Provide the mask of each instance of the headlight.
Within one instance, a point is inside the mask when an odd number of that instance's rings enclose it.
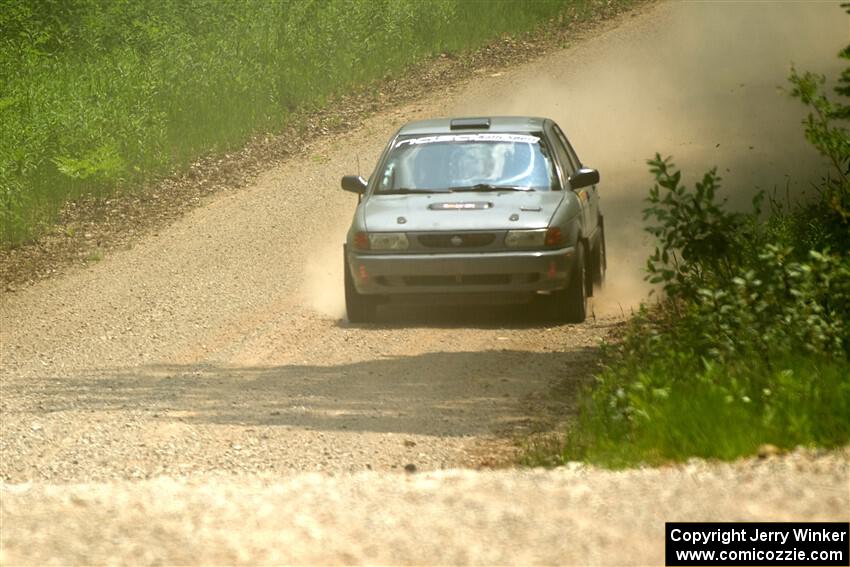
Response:
[[[557,246],[563,243],[563,236],[561,230],[557,227],[553,227],[547,229],[525,230],[516,230],[508,231],[505,237],[505,243],[507,247],[525,248],[529,248],[549,246]]]
[[[405,233],[370,233],[368,236],[370,249],[375,250],[405,250],[409,248],[409,242]]]
[[[544,245],[547,231],[543,228],[538,230],[514,230],[508,231],[505,237],[505,245],[509,247],[526,248],[542,247]]]

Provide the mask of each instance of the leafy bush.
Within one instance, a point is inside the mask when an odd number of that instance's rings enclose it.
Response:
[[[656,222],[645,229],[657,239],[655,251],[647,261],[648,280],[652,283],[661,283],[668,296],[692,301],[696,299],[700,289],[733,278],[735,268],[741,261],[742,243],[749,241],[752,221],[747,215],[729,213],[715,200],[720,181],[715,169],[705,174],[692,193],[681,182],[681,171],[675,170],[670,158],[662,159],[657,153],[655,159],[649,160],[650,170],[656,177],[656,185],[651,189],[647,200],[650,205],[644,212],[644,218]]]
[[[804,214],[818,219],[834,251],[850,255],[850,135],[846,126],[850,116],[850,105],[840,101],[833,101],[824,93],[822,88],[826,80],[824,76],[806,72],[801,75],[794,68],[789,79],[793,87],[791,94],[812,110],[804,121],[806,138],[819,152],[830,160],[832,168],[821,185],[821,198]],[[841,97],[850,98],[850,65],[843,70],[835,90]],[[850,61],[850,44],[839,53],[840,58]],[[844,3],[844,7],[850,14],[850,4]]]
[[[759,222],[761,194],[754,201],[754,211],[749,214],[727,212],[714,198],[720,182],[714,171],[707,173],[692,192],[681,184],[681,172],[673,169],[670,161],[657,157],[649,162],[657,181],[649,196],[645,217],[654,221],[647,229],[659,242],[647,264],[648,280],[661,285],[668,299],[672,328],[667,332],[683,334],[696,356],[722,360],[755,355],[768,364],[773,351],[792,352],[796,350],[829,357],[844,356],[850,344],[847,314],[850,309],[850,259],[809,249],[801,260],[791,243],[772,240],[777,232]]]

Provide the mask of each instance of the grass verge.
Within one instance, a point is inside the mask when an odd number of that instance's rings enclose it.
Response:
[[[689,358],[671,354],[668,362],[654,362],[645,367],[640,357],[626,361],[621,360],[600,375],[595,389],[584,392],[578,418],[563,436],[529,446],[522,458],[523,464],[552,466],[572,461],[581,461],[616,468],[645,464],[656,465],[687,460],[692,457],[727,460],[756,453],[767,444],[786,451],[798,446],[839,447],[850,442],[850,366],[846,360],[817,360],[804,355],[786,355],[773,360],[772,366],[743,361],[706,367]],[[754,399],[745,394],[733,395],[728,385],[729,381],[758,383],[763,386],[759,396]]]

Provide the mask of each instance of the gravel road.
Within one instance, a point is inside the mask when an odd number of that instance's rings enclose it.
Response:
[[[837,5],[663,3],[609,25],[593,38],[519,68],[481,69],[476,78],[375,116],[356,132],[311,144],[306,156],[272,167],[249,187],[219,196],[157,233],[88,267],[0,297],[0,416],[0,564],[135,563],[660,563],[663,520],[849,519],[848,453],[798,453],[772,459],[616,472],[579,468],[550,471],[462,470],[509,460],[515,435],[552,426],[553,415],[570,411],[548,396],[551,389],[585,384],[597,360],[599,343],[645,294],[639,271],[644,251],[639,212],[648,178],[642,161],[657,150],[674,154],[692,178],[716,163],[726,169],[733,202],[745,202],[755,186],[799,191],[818,175],[820,159],[802,140],[798,104],[777,93],[792,60],[801,68],[833,73],[832,59],[848,37]],[[553,116],[571,135],[585,162],[602,170],[611,266],[608,288],[593,302],[594,317],[584,325],[547,327],[520,308],[408,308],[383,312],[377,325],[351,326],[342,320],[341,245],[354,203],[338,186],[340,175],[370,168],[392,130],[410,119],[461,113],[529,113]]]
[[[672,468],[613,472],[579,467],[554,470],[488,471],[441,471],[407,476],[369,472],[338,476],[310,473],[284,477],[203,477],[184,480],[162,477],[134,484],[40,485],[1,492],[4,500],[4,565],[26,560],[33,563],[260,564],[548,564],[662,565],[665,520],[750,521],[834,520],[842,509],[847,516],[848,453],[824,454],[798,452],[782,458],[713,465],[698,463]]]

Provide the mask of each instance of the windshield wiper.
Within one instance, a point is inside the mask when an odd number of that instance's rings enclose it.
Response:
[[[378,195],[387,195],[410,194],[417,193],[421,194],[440,193],[444,193],[448,191],[427,189],[410,188],[401,187],[391,189],[376,191],[375,194]]]
[[[469,186],[464,186],[450,187],[449,192],[477,192],[500,191],[521,191],[526,192],[535,191],[535,189],[526,186],[504,185],[499,185],[484,183],[481,183]]]

